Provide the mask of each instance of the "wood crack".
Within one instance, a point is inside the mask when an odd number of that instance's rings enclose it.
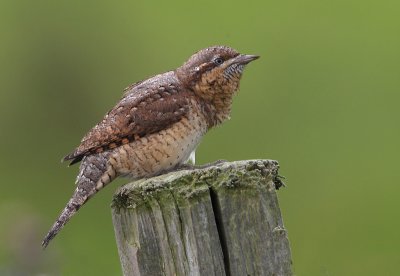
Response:
[[[220,243],[222,249],[224,266],[225,270],[225,275],[227,276],[231,276],[230,266],[229,259],[229,253],[227,244],[226,239],[222,217],[221,208],[218,197],[216,190],[215,192],[210,186],[209,190],[211,202],[215,220],[218,233],[218,235]]]

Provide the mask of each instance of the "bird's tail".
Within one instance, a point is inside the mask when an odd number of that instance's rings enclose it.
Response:
[[[50,241],[54,238],[81,206],[87,202],[89,198],[96,194],[101,189],[113,180],[116,176],[116,171],[108,163],[108,154],[104,153],[84,157],[80,167],[80,172],[77,178],[77,187],[73,195],[48,233],[43,240],[42,243],[43,248],[46,248]]]

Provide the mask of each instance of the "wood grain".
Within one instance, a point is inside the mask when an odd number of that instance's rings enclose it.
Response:
[[[119,189],[115,195],[112,206],[113,220],[119,254],[124,275],[292,275],[290,249],[287,234],[283,224],[276,194],[275,184],[279,165],[275,160],[251,160],[224,163],[202,169],[176,171],[168,174],[127,184]]]

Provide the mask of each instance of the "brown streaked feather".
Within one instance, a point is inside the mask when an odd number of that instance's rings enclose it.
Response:
[[[158,131],[180,120],[188,111],[188,97],[191,92],[187,91],[178,93],[178,82],[173,71],[171,71],[138,83],[134,86],[128,88],[120,102],[93,128],[85,135],[80,144],[72,153],[64,157],[63,161],[72,160],[71,165],[80,161],[84,156],[108,150],[133,141],[136,139]],[[185,97],[182,93],[188,93]]]

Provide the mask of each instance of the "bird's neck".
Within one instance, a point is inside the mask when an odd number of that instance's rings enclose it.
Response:
[[[184,86],[193,91],[196,96],[202,104],[203,113],[207,120],[210,128],[219,124],[229,119],[232,105],[232,99],[235,93],[239,88],[240,74],[231,74],[229,78],[226,78],[222,72],[216,72],[215,70],[203,74],[200,78],[184,78],[183,75],[177,74],[178,78]]]
[[[232,103],[232,98],[233,94],[231,93],[224,96],[223,94],[219,94],[215,97],[211,99],[206,99],[202,98],[200,99],[202,112],[207,121],[209,128],[219,125],[225,121],[230,119],[230,115]]]
[[[209,117],[211,123],[210,127],[220,124],[230,118],[230,114],[231,110],[233,97],[235,93],[239,88],[240,75],[230,78],[226,78],[222,75],[218,78],[205,74],[201,80],[197,82],[194,86],[194,93],[200,98],[201,98],[210,111],[205,115]]]

